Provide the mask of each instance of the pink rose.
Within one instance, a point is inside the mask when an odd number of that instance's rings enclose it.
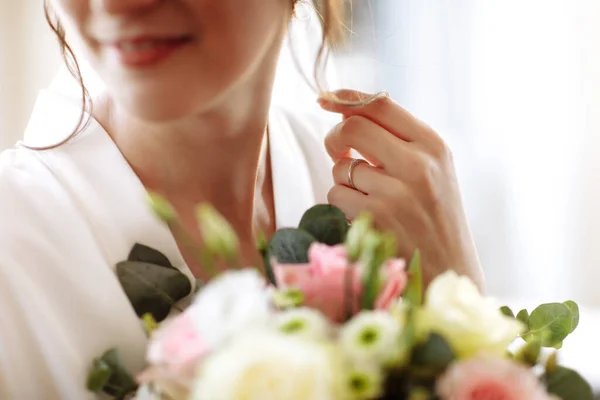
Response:
[[[277,281],[281,288],[298,288],[303,292],[306,306],[317,309],[336,322],[343,322],[346,316],[346,292],[348,273],[352,275],[352,283],[353,314],[359,311],[359,299],[363,292],[362,269],[360,265],[352,265],[348,260],[347,250],[343,245],[331,246],[319,243],[313,243],[310,247],[308,253],[309,262],[306,264],[284,265],[273,263],[273,268]],[[383,288],[376,301],[377,308],[386,308],[396,299],[403,293],[408,278],[405,271],[405,263],[401,260],[389,260],[382,269]]]
[[[408,275],[406,269],[406,264],[404,260],[400,259],[390,259],[382,267],[384,286],[377,298],[375,304],[376,309],[386,309],[403,294],[408,282]]]
[[[180,393],[186,390],[189,384],[193,379],[198,365],[209,349],[198,333],[192,317],[189,313],[183,313],[165,324],[154,333],[148,348],[147,357],[150,367],[137,377],[138,382],[143,383],[152,382],[159,385],[166,391],[172,393]]]
[[[487,356],[479,356],[479,357],[454,364],[437,383],[436,391],[442,400],[486,400],[490,399],[507,400],[549,400],[550,396],[531,369],[502,358]]]
[[[288,265],[274,263],[273,269],[280,288],[297,288],[303,291],[305,300],[304,305],[317,309],[334,321],[342,322],[345,317],[346,280],[349,264],[345,247],[341,245],[333,246],[317,243],[313,243],[308,250],[309,263]],[[353,281],[352,290],[352,298],[355,299],[354,312],[358,311],[358,298],[362,291],[362,284],[358,267],[351,272]]]

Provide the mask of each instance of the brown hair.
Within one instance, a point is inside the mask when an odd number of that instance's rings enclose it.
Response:
[[[44,12],[47,23],[57,38],[63,59],[70,73],[78,83],[81,88],[82,110],[79,120],[74,130],[69,136],[58,143],[49,146],[39,147],[27,147],[34,150],[48,150],[56,148],[68,142],[86,128],[90,121],[92,103],[90,95],[84,83],[79,64],[73,51],[67,41],[64,28],[57,16],[51,9],[48,0],[44,0]],[[329,54],[329,50],[334,48],[341,43],[344,34],[343,13],[343,7],[342,0],[312,0],[315,9],[321,21],[323,30],[322,43],[319,49],[315,65],[314,74],[318,92],[323,92],[319,77],[320,67],[325,65]],[[303,0],[291,0],[294,7]]]

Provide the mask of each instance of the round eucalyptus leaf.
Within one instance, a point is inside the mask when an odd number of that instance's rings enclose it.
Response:
[[[301,264],[308,263],[308,250],[311,244],[317,240],[312,235],[302,230],[290,228],[285,228],[277,231],[269,242],[267,252],[267,260],[274,258],[280,264]]]
[[[349,227],[345,214],[338,208],[331,205],[321,204],[313,207],[305,212],[300,222],[299,228],[311,234],[319,242],[332,246],[343,243],[345,240]]]
[[[547,386],[548,392],[557,396],[563,400],[594,400],[593,392],[588,382],[577,372],[567,368],[559,366],[550,374],[543,375]]]

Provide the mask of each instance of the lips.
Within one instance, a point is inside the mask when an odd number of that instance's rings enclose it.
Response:
[[[192,41],[191,36],[182,36],[178,37],[163,38],[149,37],[143,37],[115,42],[107,47],[116,55],[116,59],[123,65],[127,67],[139,68],[152,66],[168,59],[173,53]]]
[[[181,37],[177,38],[139,38],[131,40],[125,40],[117,42],[113,46],[119,50],[123,52],[129,53],[149,50],[173,46],[184,43],[191,39],[188,37]]]

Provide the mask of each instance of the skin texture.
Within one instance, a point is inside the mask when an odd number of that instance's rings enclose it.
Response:
[[[278,54],[293,10],[292,0],[50,0],[60,19],[66,26],[68,37],[76,42],[107,87],[105,95],[94,101],[94,116],[110,135],[142,182],[150,189],[166,197],[180,214],[183,226],[200,240],[193,215],[194,205],[203,202],[213,203],[238,232],[243,243],[242,254],[245,263],[256,263],[255,237],[258,230],[270,235],[275,228],[272,183],[265,134]],[[322,100],[323,109],[345,115],[345,121],[330,132],[325,145],[337,163],[333,171],[335,183],[328,198],[352,219],[362,210],[372,211],[377,225],[398,235],[400,254],[408,258],[417,246],[423,255],[426,280],[447,269],[455,269],[470,276],[482,285],[480,267],[463,211],[450,153],[438,135],[386,97],[360,107],[345,106]],[[120,62],[114,47],[116,42],[141,36],[182,36],[191,39],[164,61],[146,68],[132,68]],[[354,170],[354,180],[359,190],[348,188],[348,149],[356,149],[377,166],[362,164]],[[338,98],[353,101],[364,96],[351,90],[338,93]],[[202,272],[180,245],[189,267],[199,278]],[[181,237],[174,231],[175,239],[181,244]]]

